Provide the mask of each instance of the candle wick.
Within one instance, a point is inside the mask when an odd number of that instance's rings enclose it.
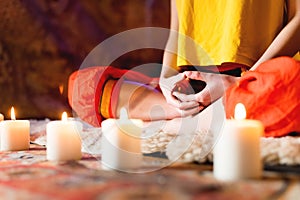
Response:
[[[120,110],[120,119],[124,119],[124,120],[128,119],[128,116],[126,108],[122,107]]]

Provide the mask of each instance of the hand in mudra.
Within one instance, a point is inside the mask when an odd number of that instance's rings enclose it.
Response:
[[[188,116],[197,113],[202,109],[197,101],[182,101],[173,95],[173,94],[177,87],[178,90],[178,83],[180,83],[185,80],[185,76],[183,73],[179,73],[179,74],[171,76],[167,78],[161,77],[160,80],[160,87],[165,98],[167,102],[168,103],[178,110],[178,111],[182,117]],[[183,83],[181,88],[183,92],[188,86],[184,86]]]
[[[193,93],[188,90],[188,92],[183,92],[184,90],[179,91],[175,91],[172,93],[176,98],[182,102],[186,102],[195,101],[197,102],[204,107],[208,106],[209,105],[216,100],[222,96],[227,88],[238,80],[238,78],[233,76],[221,74],[212,73],[208,73],[196,71],[185,71],[187,72],[183,72],[184,76],[188,79],[193,80],[193,82],[199,81],[199,85],[200,83],[203,86],[203,82],[207,83],[203,87],[199,89]],[[190,86],[190,88],[195,88],[195,86]]]

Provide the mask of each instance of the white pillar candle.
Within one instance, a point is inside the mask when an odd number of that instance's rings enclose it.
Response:
[[[46,146],[47,160],[54,161],[58,161],[77,160],[81,159],[82,155],[81,150],[81,142],[80,133],[82,130],[82,124],[79,122],[68,120],[66,112],[62,113],[62,120],[52,121],[47,124],[46,129],[46,135],[47,141]]]
[[[213,170],[214,175],[216,179],[223,181],[233,181],[241,179],[254,178],[259,178],[262,173],[262,163],[260,155],[260,138],[263,134],[264,130],[263,124],[259,121],[255,120],[246,120],[246,112],[245,108],[243,104],[237,104],[235,110],[235,119],[226,120],[223,128],[219,137],[216,141],[216,145],[214,149]]]
[[[1,151],[7,151],[11,150],[12,151],[21,150],[25,150],[29,149],[30,145],[30,124],[29,120],[16,120],[14,109],[12,106],[11,111],[11,120],[5,120],[0,122],[1,145]]]
[[[134,119],[128,119],[126,109],[122,108],[120,112],[120,119],[108,119],[102,122],[102,137],[101,148],[102,150],[101,159],[103,167],[105,168],[128,172],[133,172],[130,170],[134,170],[140,167],[142,163],[141,142],[141,137],[143,122],[142,120]]]

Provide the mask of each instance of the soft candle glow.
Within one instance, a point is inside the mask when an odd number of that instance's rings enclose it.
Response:
[[[67,112],[63,112],[60,120],[52,121],[48,123],[46,128],[47,140],[47,160],[56,161],[79,160],[82,156],[81,150],[82,146],[81,141],[80,134],[82,131],[82,123],[72,120],[68,120]]]
[[[215,178],[224,181],[234,181],[239,179],[252,178],[260,178],[262,170],[262,165],[260,155],[260,138],[263,134],[264,128],[261,122],[256,120],[246,119],[246,111],[245,107],[242,103],[238,103],[235,108],[234,119],[229,119],[225,121],[224,126],[220,134],[221,134],[214,149],[214,169],[213,169]]]
[[[246,111],[245,107],[242,103],[238,103],[235,107],[234,118],[237,120],[241,120],[246,119]]]
[[[11,120],[16,120],[16,118],[14,108],[15,107],[11,107]]]
[[[120,108],[120,119],[106,119],[101,123],[103,136],[101,142],[101,149],[102,153],[101,158],[102,164],[104,168],[113,169],[121,171],[129,172],[133,172],[140,167],[142,163],[141,142],[141,136],[143,124],[143,121],[138,119],[129,119],[126,108]]]
[[[25,150],[29,149],[30,141],[30,124],[29,120],[16,120],[15,112],[14,107],[11,107],[11,120],[5,120],[0,123],[0,143],[0,147],[1,151],[5,151],[10,150],[10,151],[21,150]]]
[[[65,111],[64,113],[63,111],[61,120],[63,121],[67,121],[68,117],[67,113]]]
[[[59,86],[59,90],[60,94],[63,94],[64,88],[63,84],[62,84],[60,85]]]

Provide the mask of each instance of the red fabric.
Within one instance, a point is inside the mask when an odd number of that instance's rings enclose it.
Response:
[[[153,78],[147,76],[135,71],[118,69],[110,66],[105,67],[99,66],[91,67],[76,71],[70,75],[69,80],[68,100],[71,107],[75,110],[77,114],[80,118],[94,126],[100,126],[103,118],[99,112],[98,108],[102,94],[103,87],[105,83],[108,79],[114,79],[118,80],[115,89],[118,90],[123,80],[129,80],[138,82],[146,84],[152,82]],[[112,99],[116,99],[116,96],[118,96],[118,92],[114,92]]]
[[[238,83],[231,87],[227,90],[224,98],[224,102],[227,118],[232,118],[234,114],[234,108],[237,103],[243,103],[247,110],[247,119],[254,119],[262,121],[265,127],[265,136],[268,137],[272,136],[277,137],[286,135],[292,132],[300,132],[300,62],[288,57],[280,57],[265,62],[258,66],[257,70],[248,72],[240,79]]]
[[[119,94],[120,88],[120,83],[118,87],[115,86],[118,85],[118,82],[115,82],[111,92],[111,100],[110,98],[111,103],[109,105],[109,114],[110,116],[114,116],[114,112],[116,109],[116,107],[114,106],[116,106],[118,101],[117,98],[114,97],[115,94]],[[118,90],[117,92],[115,91]]]

